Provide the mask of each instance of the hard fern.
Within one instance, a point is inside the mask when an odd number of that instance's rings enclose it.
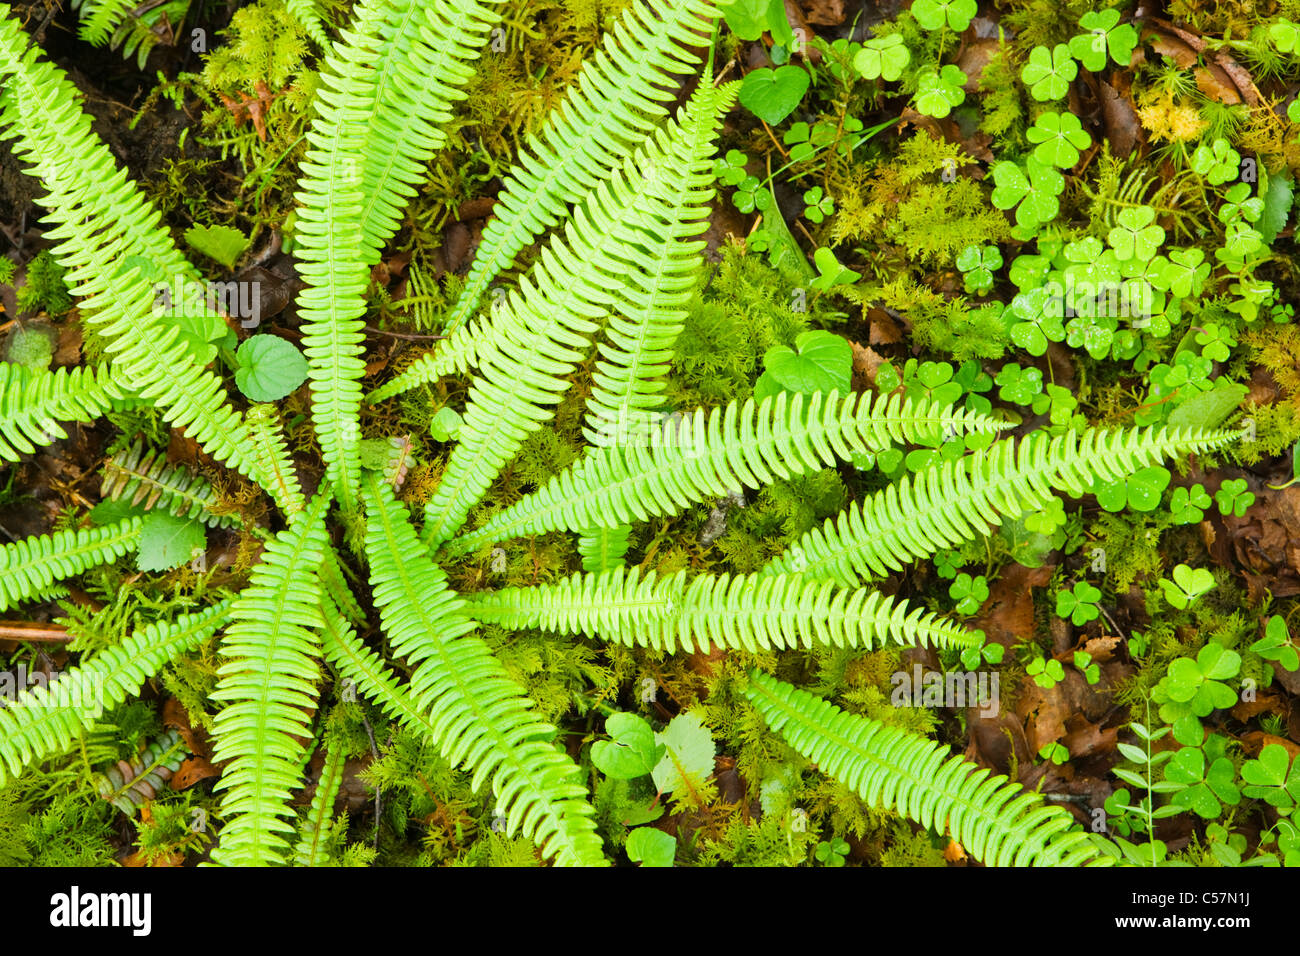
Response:
[[[507,818],[507,833],[523,832],[562,864],[604,864],[578,768],[551,741],[556,729],[531,713],[532,704],[508,676],[482,640],[471,633],[475,624],[463,611],[463,601],[447,588],[445,575],[427,556],[408,520],[403,506],[394,500],[390,490],[371,473],[363,486],[367,519],[366,549],[371,565],[371,585],[384,629],[392,641],[394,651],[416,666],[410,685],[414,703],[401,709],[427,715],[434,736],[448,761],[473,769],[475,790],[491,775],[499,806]],[[391,699],[395,695],[391,684],[369,678],[370,688]]]
[[[319,494],[281,533],[267,543],[263,559],[230,609],[231,624],[221,639],[220,680],[211,698],[227,702],[215,720],[213,760],[231,761],[217,788],[226,791],[220,809],[226,820],[211,856],[222,865],[266,865],[285,862],[290,846],[280,834],[292,831],[288,802],[298,781],[306,751],[296,738],[310,737],[309,720],[317,702],[314,687],[320,676],[318,631],[323,625],[317,569],[324,559],[325,537],[324,515],[330,501],[329,494]]]
[[[894,810],[925,826],[948,833],[974,857],[990,865],[1105,865],[1113,862],[1064,809],[1044,805],[1043,798],[946,752],[941,745],[840,709],[757,670],[751,673],[746,695],[774,731],[780,732],[797,751],[818,765],[823,772],[845,784],[870,805]]]

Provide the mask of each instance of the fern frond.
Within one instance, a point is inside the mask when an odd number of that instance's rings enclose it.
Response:
[[[326,548],[325,557],[320,569],[320,580],[325,593],[344,617],[353,624],[360,625],[365,622],[365,615],[352,592],[342,562],[332,545]]]
[[[319,10],[313,0],[285,0],[285,6],[306,32],[323,49],[328,49],[331,44],[325,31],[323,19]]]
[[[361,467],[359,458],[364,296],[379,248],[395,232],[404,202],[414,195],[428,157],[443,142],[451,104],[466,95],[459,89],[473,73],[471,67],[497,14],[476,0],[362,0],[353,26],[326,57],[299,194],[297,259],[305,286],[298,298],[313,399],[313,419],[331,480],[345,508],[352,508]]]
[[[706,416],[701,408],[689,419],[665,425],[653,445],[599,448],[532,494],[495,515],[481,529],[461,535],[446,546],[449,553],[460,554],[496,540],[562,529],[575,531],[680,512],[692,504],[717,498],[743,486],[757,488],[776,479],[815,471],[850,458],[853,452],[880,450],[893,441],[913,441],[942,435],[947,428],[956,433],[992,433],[1004,425],[969,411],[933,405],[928,400],[858,393],[842,398],[835,393],[806,396],[782,391],[758,404],[732,402]]]
[[[1183,429],[1162,430],[1137,428],[1124,430],[1087,430],[1081,437],[1072,431],[1057,436],[1035,431],[1018,443],[1001,442],[966,457],[932,467],[894,483],[803,535],[782,555],[761,569],[760,574],[798,573],[847,586],[903,568],[904,564],[973,538],[1008,519],[1045,507],[1055,488],[1080,497],[1095,480],[1111,481],[1168,457],[1214,448],[1237,436],[1236,432]]]
[[[254,465],[261,477],[261,485],[269,490],[278,508],[287,516],[300,512],[306,506],[297,474],[289,455],[280,417],[275,406],[267,403],[259,403],[251,406],[245,416],[252,448]]]
[[[940,744],[858,715],[850,714],[813,695],[754,670],[746,694],[770,727],[825,773],[851,789],[872,806],[893,810],[925,826],[948,834],[972,856],[991,866],[1046,866],[1109,865],[1114,860],[1099,851],[1089,834],[1078,830],[1072,816],[1062,808],[1045,805],[1042,797],[947,752]]]
[[[578,548],[584,570],[592,573],[596,573],[621,567],[629,545],[630,525],[618,525],[610,528],[598,527],[590,529],[579,537]]]
[[[317,570],[324,559],[326,540],[324,516],[331,498],[327,492],[318,495],[282,532],[268,542],[262,559],[230,610],[232,622],[222,637],[220,652],[225,661],[211,699],[228,702],[215,718],[213,761],[231,761],[216,788],[226,791],[220,809],[226,820],[211,858],[222,865],[267,865],[284,863],[290,848],[282,833],[292,832],[290,798],[299,781],[306,749],[300,739],[310,739],[309,720],[317,704],[315,685],[320,678],[318,629],[323,626]]]
[[[477,789],[490,777],[510,834],[521,832],[562,865],[601,865],[605,863],[578,767],[552,741],[556,728],[535,716],[532,705],[482,640],[470,632],[475,624],[462,612],[463,602],[448,589],[445,574],[430,560],[410,524],[405,509],[373,473],[366,474],[362,487],[366,510],[366,542],[374,601],[395,651],[417,667],[411,679],[411,694],[418,710],[432,726],[432,736],[449,762],[473,769],[472,788]],[[392,688],[372,682],[370,690],[391,695]]]
[[[208,482],[197,476],[190,476],[184,465],[168,466],[165,452],[155,450],[145,451],[142,440],[137,440],[134,445],[115,454],[104,465],[100,490],[101,498],[111,500],[127,500],[133,505],[141,505],[147,510],[158,508],[178,516],[198,519],[213,527],[235,527],[239,521],[228,515],[216,515],[211,512],[219,503]]]
[[[0,362],[0,459],[14,461],[42,446],[68,437],[60,422],[93,422],[109,409],[122,406],[127,401],[127,393],[111,366],[60,368],[54,371],[35,371],[19,365]]]
[[[154,312],[156,288],[177,279],[194,280],[199,275],[175,247],[158,214],[131,184],[106,146],[91,132],[91,119],[77,106],[77,90],[60,70],[38,57],[37,47],[27,48],[27,38],[11,17],[8,4],[0,6],[0,138],[17,137],[13,149],[49,191],[41,201],[56,226],[45,234],[57,242],[53,254],[68,270],[67,282],[82,300],[83,317],[101,326],[120,380],[139,397],[155,400],[167,421],[186,432],[216,458],[253,479],[246,429],[239,415],[225,401],[225,387],[216,375],[200,366],[180,338],[180,320],[165,321]]]
[[[653,570],[642,578],[639,569],[616,569],[598,574],[578,573],[553,584],[503,590],[468,597],[465,611],[477,620],[514,629],[535,628],[566,634],[582,634],[632,646],[644,646],[665,651],[706,652],[710,645],[751,651],[827,645],[869,648],[889,643],[955,647],[976,646],[979,637],[958,625],[869,589],[837,589],[829,582],[813,582],[796,575],[758,579],[757,575],[699,574],[688,585],[685,570],[658,578]]]
[[[74,0],[73,6],[77,9],[80,20],[79,37],[95,46],[105,46],[110,36],[135,5],[133,0]]]
[[[605,289],[573,289],[584,301],[599,303],[601,314],[611,313],[611,344],[600,343],[607,361],[601,363],[594,400],[600,422],[618,423],[624,403],[640,412],[655,403],[649,399],[655,389],[646,384],[666,368],[683,313],[682,308],[698,275],[700,242],[680,241],[702,233],[713,182],[711,163],[707,160],[720,114],[728,108],[737,93],[734,83],[722,87],[702,86],[679,117],[678,136],[659,131],[655,147],[660,155],[643,151],[623,165],[622,175],[646,194],[635,219],[606,215],[605,228],[618,228],[622,222],[645,230],[645,236],[630,254],[637,265],[604,280]],[[374,404],[453,372],[464,372],[511,348],[511,307],[519,308],[513,296],[487,316],[455,329],[447,340],[367,397]],[[603,189],[594,190],[588,202],[589,207],[606,201]],[[630,252],[613,249],[615,263],[626,260]],[[618,270],[608,259],[592,264],[597,268]],[[618,434],[607,423],[600,432],[613,440]],[[613,235],[634,238],[625,228]]]
[[[0,548],[0,611],[7,610],[22,601],[44,593],[56,582],[79,574],[92,567],[113,561],[137,547],[143,520],[136,515],[106,526],[59,531],[51,535],[33,536]]]
[[[325,757],[321,773],[294,855],[294,864],[298,866],[313,867],[325,865],[328,859],[327,838],[334,819],[334,806],[342,782],[346,756],[342,749],[323,743]]]
[[[91,726],[107,711],[139,692],[145,682],[178,656],[201,645],[226,621],[231,601],[222,601],[200,612],[182,615],[172,622],[157,622],[130,634],[121,644],[107,648],[69,671],[47,687],[36,687],[22,693],[11,706],[0,706],[0,786],[5,782],[6,774],[16,776],[31,763],[65,751],[82,730]]]
[[[551,116],[542,132],[529,140],[516,167],[509,173],[461,294],[448,316],[445,327],[449,332],[464,324],[493,279],[512,263],[521,249],[564,218],[569,204],[578,202],[604,177],[614,170],[668,113],[667,105],[676,97],[681,77],[699,68],[699,48],[706,47],[717,11],[712,0],[666,0],[656,3],[636,0],[606,39],[602,50],[584,64],[575,89]]]
[[[734,93],[705,87],[692,96],[671,127],[649,142],[576,211],[563,241],[557,235],[544,247],[537,265],[500,309],[494,322],[501,323],[488,351],[480,352],[481,371],[472,384],[458,444],[426,509],[425,538],[433,545],[451,537],[502,467],[517,452],[527,434],[554,415],[554,407],[571,384],[570,375],[587,350],[597,323],[626,299],[636,300],[632,287],[648,275],[653,289],[660,266],[675,259],[674,246],[704,228],[704,211],[712,194],[712,179],[695,174],[701,160],[712,153],[717,113]]]

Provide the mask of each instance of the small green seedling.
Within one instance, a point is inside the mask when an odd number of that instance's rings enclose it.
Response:
[[[1026,673],[1034,679],[1035,683],[1044,689],[1050,689],[1063,679],[1065,675],[1063,666],[1058,660],[1045,658],[1040,655],[1031,660],[1026,668]]]
[[[1177,609],[1185,609],[1195,602],[1198,598],[1215,587],[1215,580],[1212,572],[1203,568],[1194,569],[1184,564],[1178,564],[1173,571],[1173,581],[1162,577],[1158,583],[1170,604]]]
[[[819,842],[815,850],[815,857],[823,866],[838,867],[843,867],[851,846],[840,837],[833,837],[832,840]]]
[[[1047,744],[1040,748],[1039,752],[1039,756],[1052,763],[1058,765],[1062,765],[1070,759],[1069,749],[1059,742],[1053,742]]]
[[[1040,101],[1057,100],[1065,96],[1071,82],[1077,77],[1078,65],[1071,56],[1069,48],[1064,44],[1057,44],[1051,51],[1045,46],[1037,46],[1031,51],[1028,61],[1022,70],[1021,77],[1035,99]]]

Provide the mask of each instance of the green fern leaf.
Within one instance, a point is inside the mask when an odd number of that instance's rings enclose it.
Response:
[[[232,622],[221,639],[220,681],[210,697],[227,703],[215,718],[213,760],[231,762],[216,789],[226,790],[220,809],[226,820],[211,858],[222,865],[267,865],[283,863],[290,848],[282,834],[291,831],[289,800],[298,783],[306,750],[297,738],[310,738],[309,719],[316,706],[315,684],[320,680],[318,628],[322,627],[321,591],[316,572],[324,559],[325,535],[324,516],[330,500],[328,493],[318,495],[281,533],[267,543],[262,560],[230,610]]]
[[[688,584],[684,570],[660,578],[652,571],[642,577],[639,570],[619,568],[597,574],[577,573],[552,585],[507,589],[468,597],[465,611],[480,622],[500,624],[511,629],[536,628],[558,633],[587,635],[631,646],[638,645],[665,651],[707,652],[709,645],[751,651],[824,645],[871,648],[893,641],[900,644],[960,647],[976,646],[979,636],[957,625],[875,591],[837,589],[829,582],[817,583],[795,575],[758,579],[757,575],[699,574]]]
[[[691,419],[664,427],[659,440],[647,446],[598,448],[536,492],[495,515],[481,529],[461,535],[445,547],[450,554],[460,554],[496,540],[561,529],[580,531],[595,525],[621,523],[680,512],[692,504],[715,499],[741,487],[757,488],[775,479],[812,472],[851,458],[852,453],[882,449],[891,441],[909,441],[942,435],[943,431],[989,433],[1005,426],[975,413],[932,405],[928,400],[911,401],[898,396],[815,394],[808,396],[783,391],[759,404],[733,402],[707,415],[699,408]]]
[[[113,561],[136,548],[141,534],[142,519],[136,515],[110,525],[85,529],[60,531],[50,535],[33,536],[0,548],[0,611],[6,610],[25,600],[44,593],[56,582],[79,574],[92,567]]]
[[[0,459],[14,461],[42,446],[68,437],[60,422],[92,422],[109,409],[125,407],[129,403],[127,391],[109,366],[61,368],[52,372],[34,371],[19,365],[0,363]]]
[[[759,573],[799,573],[812,578],[824,578],[846,586],[900,569],[905,563],[968,540],[1010,518],[1045,507],[1056,488],[1080,497],[1096,479],[1111,481],[1167,457],[1217,447],[1236,437],[1236,432],[1139,429],[1110,431],[1093,429],[1080,436],[1071,431],[1054,437],[1042,431],[1029,434],[1020,443],[1000,442],[983,451],[924,470],[895,483],[859,504],[855,502],[835,520],[828,519],[823,527],[810,530]]]
[[[235,527],[239,521],[228,515],[216,515],[211,512],[219,503],[209,484],[200,477],[190,476],[185,466],[168,466],[164,452],[152,450],[146,453],[142,441],[138,440],[134,445],[113,455],[104,466],[101,484],[101,498],[108,500],[125,500],[149,510],[157,508],[178,516],[200,520],[212,527]]]
[[[47,687],[35,687],[21,694],[11,706],[0,707],[0,785],[4,785],[6,774],[16,776],[29,764],[67,750],[81,731],[90,727],[107,711],[139,692],[145,682],[178,656],[203,644],[227,619],[231,601],[222,601],[203,611],[178,617],[175,622],[157,622],[130,634],[121,644],[107,648],[71,670]]]
[[[893,810],[923,825],[950,834],[969,854],[991,866],[1109,865],[1114,860],[1100,851],[1088,833],[1077,830],[1073,817],[1064,809],[1045,805],[1042,797],[949,753],[937,743],[845,711],[767,675],[753,671],[746,695],[770,726],[822,771],[850,788],[871,806]]]
[[[370,264],[396,228],[402,204],[414,194],[428,156],[444,142],[450,104],[466,95],[458,89],[473,73],[467,62],[476,57],[497,14],[475,0],[453,3],[442,0],[364,0],[357,9],[354,27],[326,57],[317,102],[318,115],[308,135],[311,147],[302,165],[304,176],[299,194],[297,259],[305,286],[298,299],[303,322],[303,349],[308,358],[314,423],[327,466],[327,479],[333,482],[344,508],[352,508],[360,472],[359,443],[364,314]]]
[[[512,263],[519,251],[565,216],[569,204],[578,202],[625,159],[668,112],[666,105],[676,97],[681,77],[699,68],[698,49],[706,46],[718,10],[710,0],[667,0],[655,4],[636,0],[605,41],[604,48],[584,65],[575,89],[538,136],[531,137],[516,167],[508,175],[463,290],[445,322],[448,332],[460,327],[476,307],[491,281]]]
[[[394,650],[417,667],[411,679],[411,692],[419,712],[426,715],[445,758],[473,769],[473,789],[478,789],[490,775],[499,806],[507,817],[507,833],[521,832],[562,865],[605,863],[577,766],[551,742],[556,729],[533,715],[531,704],[481,639],[469,633],[475,624],[462,612],[463,602],[447,588],[445,574],[431,562],[409,522],[404,508],[374,474],[367,474],[363,484],[367,523],[366,550],[371,566],[372,593]],[[383,686],[372,682],[368,689],[383,691]]]
[[[598,527],[589,530],[579,537],[578,548],[585,571],[595,573],[621,567],[629,545],[630,525],[619,525],[611,528]]]

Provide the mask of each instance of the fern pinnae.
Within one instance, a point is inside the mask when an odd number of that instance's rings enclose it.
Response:
[[[160,509],[175,515],[200,520],[212,527],[234,527],[239,523],[231,516],[212,513],[219,503],[208,482],[197,476],[191,476],[185,465],[168,466],[165,452],[154,450],[146,451],[142,440],[138,439],[133,445],[110,457],[103,467],[100,494],[104,500],[126,500],[147,510]]]
[[[109,525],[80,529],[72,529],[26,538],[0,548],[0,611],[7,610],[23,601],[45,593],[55,583],[82,573],[90,568],[116,560],[137,547],[141,531],[142,518],[131,516]]]
[[[1041,432],[1031,433],[1018,443],[1003,441],[959,460],[944,462],[900,480],[804,534],[787,551],[760,570],[760,574],[799,573],[812,578],[825,578],[847,586],[901,569],[905,563],[972,538],[1008,519],[1044,506],[1057,488],[1074,495],[1083,495],[1094,480],[1110,481],[1173,454],[1193,452],[1222,445],[1237,433],[1220,431],[1134,429],[1110,431],[1091,429],[1081,437],[1072,431],[1055,437]]]
[[[331,747],[326,740],[322,744],[325,756],[320,777],[294,852],[294,865],[312,867],[327,865],[328,857],[327,839],[334,819],[334,806],[342,783],[346,754],[340,747]]]
[[[493,8],[472,0],[466,3],[367,0],[358,7],[356,23],[326,59],[300,192],[298,262],[306,287],[299,295],[317,435],[327,463],[327,477],[335,483],[341,504],[351,508],[360,474],[359,445],[364,312],[369,269],[385,240],[395,231],[402,202],[413,196],[426,159],[446,138],[441,126],[450,118],[449,105],[465,94],[455,89],[473,74],[466,62],[474,57],[494,19]]]
[[[702,178],[696,171],[701,160],[713,153],[717,110],[728,102],[727,94],[707,87],[688,100],[668,132],[647,144],[575,211],[563,242],[556,236],[542,251],[538,264],[501,309],[502,333],[490,352],[481,356],[482,368],[471,389],[458,447],[453,451],[438,489],[426,507],[425,539],[433,546],[447,540],[462,525],[469,510],[530,432],[554,415],[554,407],[571,384],[569,377],[589,347],[596,323],[631,297],[639,275],[655,276],[656,265],[674,258],[674,246],[703,229],[700,211],[712,196],[712,177]],[[646,178],[655,176],[657,188],[646,190]]]
[[[755,670],[745,694],[774,731],[827,775],[845,784],[870,805],[892,809],[925,826],[949,833],[972,856],[990,865],[1110,865],[1114,858],[1101,851],[1090,835],[1077,829],[1073,816],[1059,807],[1044,806],[1042,797],[951,754],[937,743],[844,711],[817,697]]]
[[[642,646],[664,651],[706,652],[710,646],[751,651],[822,646],[874,648],[890,643],[961,648],[977,645],[979,636],[955,624],[872,590],[835,588],[830,582],[812,582],[795,574],[758,580],[757,575],[700,574],[688,583],[685,570],[659,577],[652,571],[642,577],[638,568],[618,568],[596,574],[579,572],[554,584],[505,589],[467,598],[466,612],[483,623],[496,623],[512,629],[535,628],[565,634],[581,634],[631,646]]]
[[[0,785],[5,784],[6,772],[13,777],[34,762],[67,750],[80,732],[89,727],[108,710],[140,691],[144,683],[182,653],[195,649],[212,636],[227,620],[231,602],[227,599],[196,613],[180,615],[175,621],[154,623],[133,632],[118,645],[110,646],[70,670],[47,687],[39,686],[23,692],[11,706],[0,706]]]
[[[297,473],[290,458],[280,416],[275,406],[268,403],[258,403],[250,407],[245,417],[249,432],[250,443],[254,450],[253,460],[263,486],[268,489],[277,505],[287,517],[303,510],[305,503]]]
[[[595,573],[613,569],[622,566],[628,548],[631,529],[630,525],[618,525],[611,527],[597,527],[589,529],[579,537],[577,547],[585,571]]]
[[[562,865],[605,863],[578,767],[550,741],[556,728],[535,716],[532,703],[510,678],[484,641],[471,633],[475,623],[463,613],[463,602],[447,588],[445,575],[430,559],[390,487],[368,472],[362,486],[366,509],[366,551],[370,562],[373,597],[395,651],[416,666],[409,690],[447,760],[473,769],[472,789],[479,789],[490,776],[510,834],[521,832]]]
[[[992,433],[1006,426],[981,415],[895,395],[816,393],[810,396],[781,392],[760,402],[732,402],[707,414],[701,409],[679,423],[665,423],[654,442],[596,449],[538,490],[494,516],[480,529],[463,534],[445,546],[449,554],[461,554],[497,540],[555,530],[582,531],[594,525],[644,520],[651,516],[675,514],[695,503],[715,499],[743,486],[755,489],[775,479],[817,470],[851,458],[853,452],[880,450],[891,441],[908,441],[944,433]]]
[[[211,858],[222,865],[272,865],[286,862],[290,847],[282,834],[291,832],[289,799],[299,780],[306,749],[297,738],[310,739],[309,719],[316,706],[315,684],[320,679],[318,630],[323,626],[320,585],[317,576],[326,545],[324,517],[331,498],[328,492],[319,494],[282,532],[267,542],[262,560],[230,609],[231,623],[222,637],[220,679],[210,697],[226,703],[215,719],[213,761],[231,761],[217,788],[225,791],[220,808],[226,820]]]
[[[676,95],[680,77],[697,68],[700,58],[693,48],[705,46],[717,11],[711,0],[668,0],[656,4],[635,0],[598,52],[586,63],[568,100],[549,117],[543,132],[530,138],[517,165],[511,171],[486,229],[465,286],[447,318],[446,331],[453,331],[466,321],[494,278],[512,263],[521,249],[562,219],[569,203],[578,202],[604,175],[608,175],[667,112],[666,106]]]
[[[56,242],[53,254],[68,270],[67,282],[82,302],[83,317],[101,327],[121,381],[141,397],[156,400],[167,420],[196,439],[210,454],[252,478],[246,432],[240,416],[225,401],[225,388],[216,375],[200,366],[179,338],[180,326],[153,313],[157,283],[196,279],[198,274],[160,225],[160,216],[132,186],[106,146],[91,132],[91,119],[77,106],[77,90],[60,70],[41,58],[13,19],[8,4],[0,6],[0,136],[16,135],[14,153],[32,165],[30,170],[48,190],[41,200],[56,226],[45,235]]]
[[[40,371],[0,361],[0,460],[17,461],[21,455],[33,453],[36,448],[68,437],[60,422],[92,422],[111,408],[123,406],[127,400],[127,393],[111,366],[104,365]]]

